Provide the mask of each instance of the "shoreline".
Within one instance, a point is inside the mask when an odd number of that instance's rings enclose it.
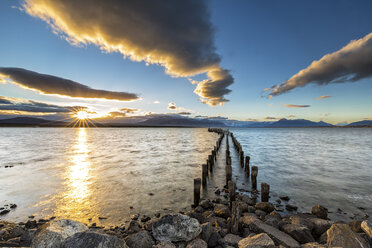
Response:
[[[94,244],[87,247],[96,247],[104,241],[109,245],[103,247],[188,247],[289,247],[326,247],[330,246],[353,247],[372,247],[372,237],[370,232],[372,224],[368,217],[362,218],[348,222],[333,221],[328,218],[328,210],[320,205],[313,206],[311,213],[301,213],[296,211],[297,207],[290,204],[289,196],[282,196],[273,203],[269,201],[271,189],[265,190],[258,191],[257,182],[252,191],[236,189],[230,170],[231,160],[228,141],[226,148],[226,186],[215,190],[215,196],[200,200],[200,190],[203,177],[197,181],[193,209],[186,212],[174,212],[164,215],[147,216],[133,215],[121,225],[109,227],[97,226],[96,222],[88,226],[71,220],[43,219],[14,223],[0,220],[0,247],[6,246],[42,247],[46,243],[61,242],[55,247],[86,247],[84,246],[70,246],[84,240],[91,240]],[[255,181],[254,177],[256,169],[250,168],[249,159],[245,158],[239,143],[232,134],[221,129],[210,129],[220,135],[212,154],[208,156],[207,164],[203,167],[212,172],[217,153],[225,152],[219,149],[225,135],[230,136],[234,146],[240,156],[240,165],[251,173],[251,184]],[[65,236],[66,228],[75,230],[72,234],[58,241],[50,236]],[[283,214],[285,208],[290,214]]]

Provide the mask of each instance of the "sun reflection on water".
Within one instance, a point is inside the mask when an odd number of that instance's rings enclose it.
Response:
[[[64,175],[65,181],[65,190],[60,197],[60,204],[57,203],[57,208],[55,214],[58,216],[62,216],[77,220],[84,222],[87,222],[88,217],[95,217],[95,213],[94,205],[92,202],[91,177],[91,164],[88,157],[90,151],[87,142],[87,130],[84,128],[79,128],[77,131],[76,143],[72,146],[71,155],[69,159],[71,165],[66,170]]]

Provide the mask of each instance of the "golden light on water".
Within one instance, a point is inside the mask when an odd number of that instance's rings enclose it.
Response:
[[[67,216],[72,219],[84,222],[87,222],[88,218],[96,217],[94,203],[92,201],[93,193],[91,187],[91,164],[88,157],[90,151],[87,142],[87,131],[84,127],[77,130],[76,142],[72,147],[70,151],[72,155],[69,157],[70,165],[65,171],[64,175],[65,181],[65,189],[58,198],[55,215],[60,216]]]

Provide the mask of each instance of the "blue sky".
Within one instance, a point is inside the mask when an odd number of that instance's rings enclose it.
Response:
[[[216,51],[221,57],[221,67],[229,70],[234,79],[234,83],[228,87],[232,92],[224,97],[230,101],[221,106],[211,106],[200,101],[199,96],[193,93],[196,84],[191,84],[186,77],[173,77],[165,73],[163,66],[132,61],[118,52],[102,52],[98,46],[92,44],[75,46],[53,32],[52,28],[44,21],[16,8],[21,6],[22,1],[2,0],[0,4],[0,21],[2,25],[0,44],[0,67],[16,67],[72,80],[93,88],[113,91],[137,93],[142,99],[131,102],[88,100],[43,95],[9,83],[0,85],[0,96],[32,100],[60,105],[84,105],[98,112],[107,112],[126,107],[140,109],[142,114],[149,112],[158,113],[172,113],[167,104],[174,102],[180,111],[189,111],[194,115],[223,116],[239,120],[254,119],[263,120],[267,117],[283,118],[284,117],[309,119],[315,121],[323,120],[331,123],[350,122],[372,117],[372,78],[368,77],[358,81],[325,85],[309,84],[268,99],[268,93],[263,90],[276,84],[280,84],[325,55],[336,51],[348,44],[351,40],[360,39],[372,32],[372,1],[364,1],[207,1],[208,7],[211,14],[210,20],[215,29],[214,40]],[[311,105],[305,108],[287,108],[285,104]],[[332,97],[321,100],[315,98],[328,94]],[[204,80],[205,74],[192,77],[198,80]]]

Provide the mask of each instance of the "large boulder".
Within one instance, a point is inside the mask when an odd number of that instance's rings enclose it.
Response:
[[[223,245],[226,246],[230,246],[235,247],[239,244],[238,243],[242,238],[240,236],[229,233],[230,234],[225,235],[222,240]]]
[[[307,243],[302,245],[301,248],[326,248],[326,246],[318,243],[316,242],[310,242],[312,243]]]
[[[228,206],[223,204],[216,204],[214,209],[214,213],[215,215],[223,218],[227,218],[230,217],[230,210]]]
[[[23,230],[23,228],[18,225],[18,224],[6,221],[0,221],[0,240],[6,240],[13,239],[17,237],[20,237],[26,233],[27,232]]]
[[[296,240],[301,244],[309,243],[310,242],[314,242],[315,240],[312,235],[310,230],[305,226],[300,225],[296,224],[287,224],[282,227],[282,230],[288,234]]]
[[[326,220],[319,218],[313,218],[314,217],[306,219],[311,222],[313,225],[312,233],[314,237],[319,237],[324,233],[331,227],[334,222],[332,221]]]
[[[323,206],[322,206],[319,204],[318,204],[312,207],[312,214],[318,217],[319,218],[327,220],[325,219],[327,219],[328,209]]]
[[[172,215],[164,215],[161,219],[154,223],[152,229],[152,233],[155,239],[159,241],[169,241],[174,242],[185,241],[189,241],[195,238],[201,233],[202,229],[199,223],[196,219],[188,217],[188,216],[180,214],[176,214]]]
[[[75,221],[67,219],[63,219],[59,220],[54,220],[47,223],[41,226],[38,230],[32,242],[32,248],[59,248],[64,241],[68,238],[72,236],[77,233],[87,231],[88,227],[82,223]]]
[[[155,245],[151,248],[177,248],[174,244],[168,241],[164,241],[166,242],[161,242],[156,245]]]
[[[274,211],[274,205],[272,203],[266,202],[261,202],[256,204],[255,203],[255,208],[263,211],[267,213],[269,213],[273,211]]]
[[[362,222],[361,224],[361,228],[371,239],[372,237],[372,221],[370,220],[366,221],[368,220],[366,220]]]
[[[358,235],[358,234],[353,232],[349,226],[350,225],[344,224],[333,224],[329,230],[327,232],[327,246],[331,247],[332,246],[337,246],[345,248],[368,248],[368,245],[365,240]]]
[[[211,235],[214,230],[212,224],[210,222],[206,222],[208,223],[205,223],[201,225],[202,229],[201,238],[202,239],[207,242],[208,242]]]
[[[194,240],[187,244],[186,248],[208,248],[208,247],[207,243],[204,240],[200,239],[194,239]]]
[[[245,238],[239,241],[238,246],[240,248],[274,248],[275,246],[275,244],[271,238],[265,233],[262,233],[260,234]]]
[[[271,226],[266,224],[259,220],[254,221],[252,217],[251,223],[249,224],[249,228],[252,232],[257,233],[264,233],[268,234],[270,238],[274,241],[276,245],[284,245],[282,246],[293,248],[300,247],[300,245],[297,241],[287,234]]]
[[[139,247],[144,248],[152,248],[152,247],[155,243],[151,235],[148,231],[147,231],[144,230],[137,233],[130,235],[126,238],[126,243],[129,247],[130,248],[135,248]]]
[[[79,232],[68,238],[62,243],[61,247],[64,248],[81,248],[85,247],[94,248],[128,248],[128,247],[124,241],[125,240],[120,239],[115,236],[109,235],[104,234],[90,231],[85,231],[87,232]]]

